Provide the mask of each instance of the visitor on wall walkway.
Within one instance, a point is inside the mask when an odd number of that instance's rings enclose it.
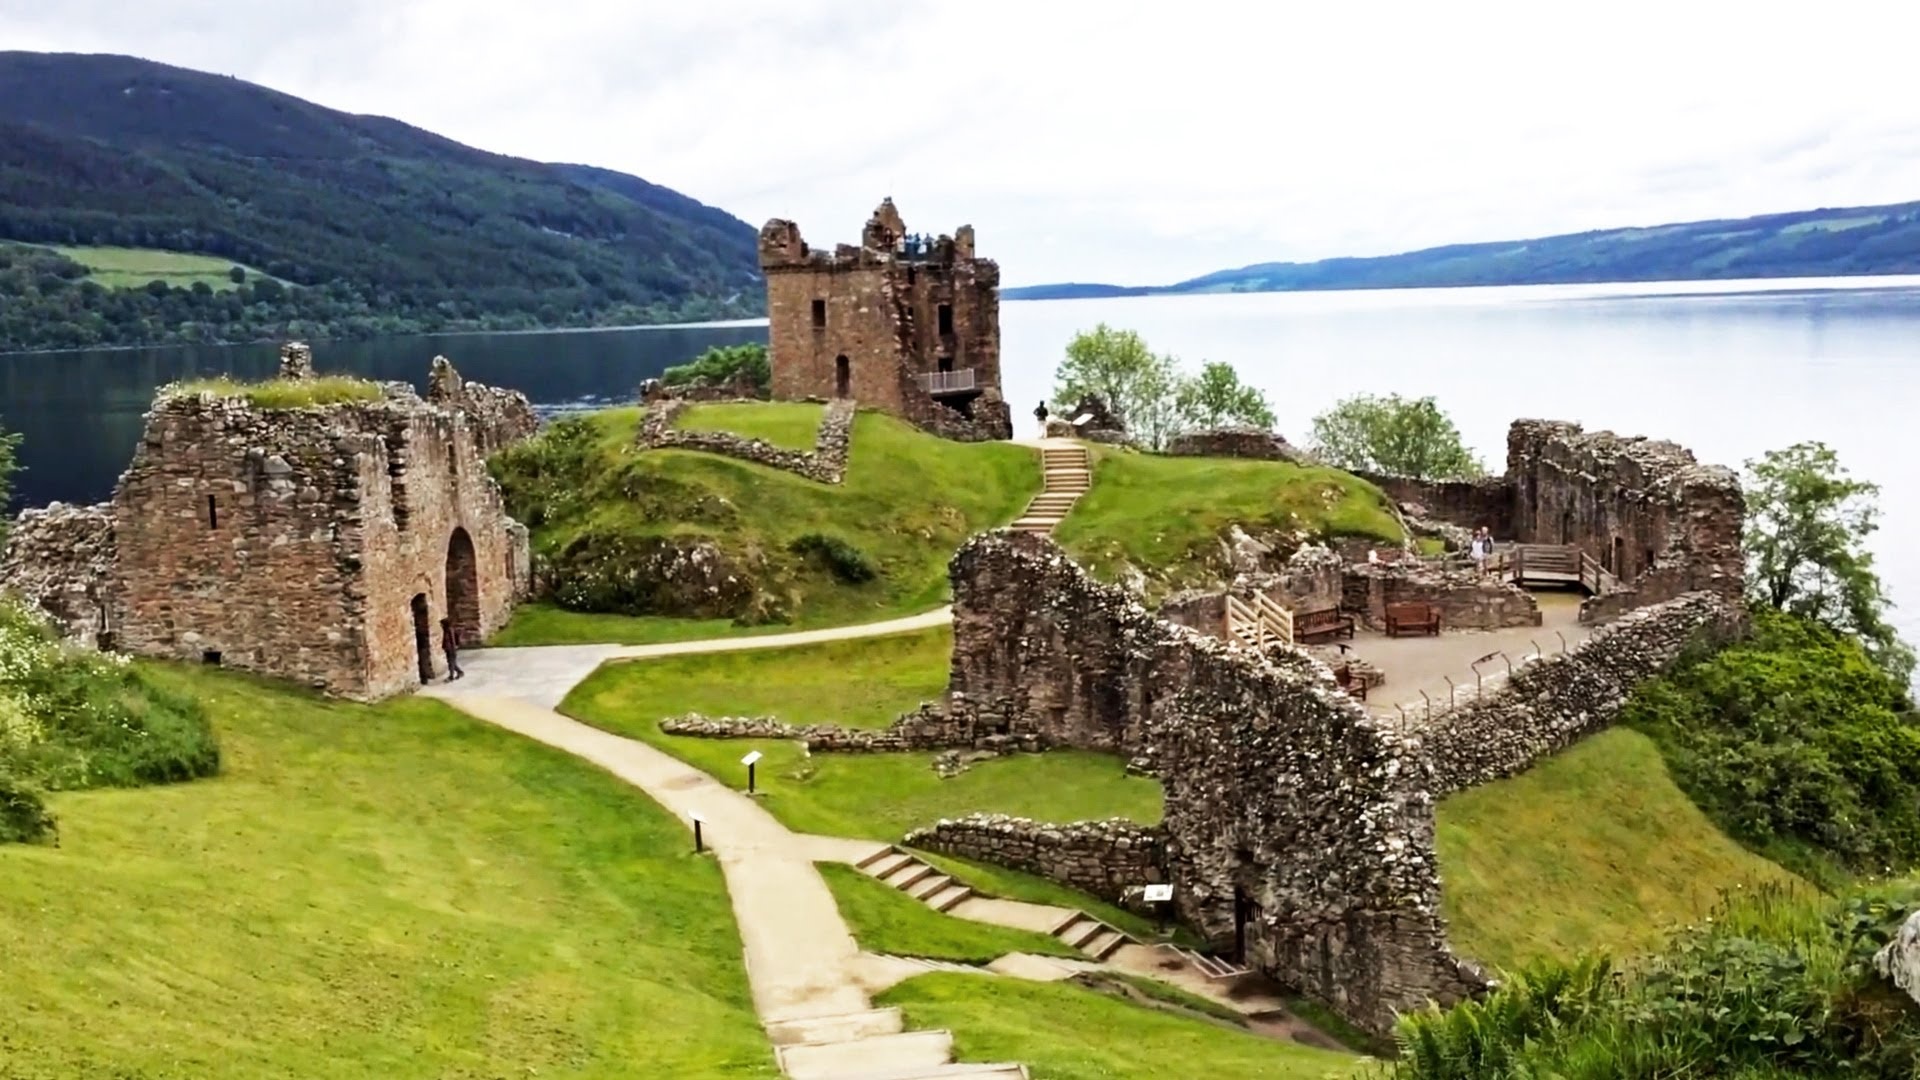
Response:
[[[448,667],[448,683],[465,675],[458,662],[459,633],[452,625],[450,619],[442,619],[440,623],[442,634],[443,647]]]

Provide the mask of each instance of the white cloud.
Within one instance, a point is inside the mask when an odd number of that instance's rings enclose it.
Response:
[[[1387,252],[1438,243],[1920,197],[1920,101],[1902,84],[1920,15],[1913,4],[1832,2],[1815,9],[1698,2],[1305,4],[1185,0],[1181,3],[846,0],[565,1],[538,5],[467,0],[341,0],[244,5],[183,0],[0,0],[0,43],[21,48],[124,52],[254,80],[335,107],[389,115],[495,151],[621,168],[759,221],[792,216],[817,243],[851,239],[878,196],[891,192],[914,227],[945,230],[970,220],[1011,283],[1063,280],[1165,281],[1252,261]]]

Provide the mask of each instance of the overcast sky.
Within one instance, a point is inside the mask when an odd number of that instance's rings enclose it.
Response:
[[[120,52],[244,78],[340,109],[388,115],[493,151],[628,170],[759,223],[772,216],[794,217],[816,245],[852,239],[879,196],[891,193],[914,230],[947,232],[970,221],[1009,285],[1065,280],[1159,283],[1250,262],[1400,251],[1435,244],[1803,208],[1920,199],[1920,100],[1913,77],[1920,4],[1718,2],[1418,3],[1012,0],[546,0],[0,0],[0,48]]]

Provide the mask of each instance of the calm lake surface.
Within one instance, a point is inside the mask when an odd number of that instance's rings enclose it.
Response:
[[[1071,335],[1100,321],[1140,331],[1151,345],[1187,361],[1225,360],[1266,391],[1285,435],[1305,442],[1311,417],[1342,396],[1361,391],[1436,396],[1491,468],[1502,467],[1507,423],[1521,416],[1569,419],[1600,429],[1674,439],[1708,462],[1730,465],[1800,440],[1825,440],[1857,475],[1882,485],[1883,528],[1873,543],[1905,637],[1920,642],[1920,422],[1920,277],[1891,278],[1223,295],[1006,303],[1002,308],[1005,384],[1019,424],[1050,389],[1052,370]],[[0,355],[0,418],[26,435],[21,493],[26,504],[104,499],[129,457],[154,387],[181,377],[224,373],[255,379],[275,370],[274,345]],[[522,390],[546,412],[631,400],[636,383],[713,345],[766,339],[764,325],[744,324],[600,331],[419,337],[315,346],[317,367],[422,384],[430,357],[444,352],[468,378]]]

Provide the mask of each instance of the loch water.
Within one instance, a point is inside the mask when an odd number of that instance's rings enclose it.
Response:
[[[1737,467],[1766,450],[1805,440],[1828,442],[1856,475],[1881,484],[1882,529],[1871,541],[1905,637],[1920,638],[1920,278],[1906,277],[1211,295],[1003,303],[1003,382],[1019,424],[1049,390],[1053,367],[1072,334],[1101,322],[1140,331],[1152,346],[1194,366],[1203,360],[1227,361],[1268,394],[1283,433],[1304,443],[1313,414],[1354,392],[1435,395],[1492,469],[1502,467],[1506,424],[1521,416],[1578,420],[1589,428],[1668,438],[1688,446],[1704,461]],[[130,455],[154,388],[175,379],[218,374],[255,379],[275,370],[274,345],[0,354],[0,419],[25,435],[19,493],[24,505],[104,499]],[[522,390],[546,413],[631,400],[638,382],[713,345],[765,340],[765,325],[748,322],[683,327],[411,337],[316,345],[318,368],[423,384],[430,357],[445,353],[468,378]]]

